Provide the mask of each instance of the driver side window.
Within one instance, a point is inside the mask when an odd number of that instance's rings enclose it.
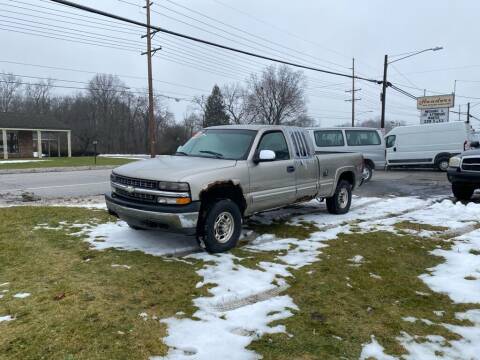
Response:
[[[386,138],[386,148],[390,148],[394,146],[395,146],[396,135],[395,137],[395,135],[391,135]]]
[[[276,156],[275,161],[286,160],[290,159],[290,156],[287,143],[283,134],[281,131],[276,131],[274,132],[270,132],[263,135],[259,143],[257,150],[259,152],[262,150],[270,150],[275,152]]]

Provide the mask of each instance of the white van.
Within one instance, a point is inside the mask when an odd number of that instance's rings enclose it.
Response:
[[[472,139],[474,132],[470,125],[464,122],[458,121],[454,122],[416,125],[412,126],[400,126],[393,129],[385,136],[386,142],[386,153],[387,167],[400,166],[425,166],[436,167],[442,171],[446,171],[448,167],[449,158],[464,151],[465,147]]]
[[[385,145],[383,136],[381,132],[375,128],[353,127],[339,127],[335,128],[306,128],[311,136],[314,143],[316,153],[336,153],[340,152],[357,153],[361,153],[364,158],[364,181],[369,181],[373,175],[373,171],[378,168],[383,169],[385,166]]]

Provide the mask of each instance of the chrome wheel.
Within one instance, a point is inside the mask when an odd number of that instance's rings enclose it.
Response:
[[[441,160],[439,163],[439,169],[442,171],[446,171],[448,169],[449,165],[449,161],[447,160]]]
[[[347,207],[349,202],[349,190],[344,187],[342,188],[341,188],[338,194],[338,203],[339,207],[343,209]]]
[[[225,243],[229,241],[232,236],[234,232],[235,225],[234,224],[234,220],[232,214],[228,212],[222,212],[216,217],[214,225],[214,235],[216,240],[220,243]]]

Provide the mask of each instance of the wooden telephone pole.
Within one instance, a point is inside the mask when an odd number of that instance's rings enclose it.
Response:
[[[352,123],[351,126],[355,128],[355,102],[361,100],[360,98],[355,98],[355,94],[356,92],[362,90],[360,89],[355,89],[355,60],[353,57],[352,62],[352,90],[346,90],[347,93],[351,92],[352,96],[352,98],[348,100],[344,100],[352,103],[352,120],[351,118]]]
[[[154,106],[153,86],[152,63],[152,57],[155,51],[152,51],[152,46],[151,42],[152,38],[151,23],[150,8],[152,4],[150,0],[146,0],[147,29],[147,52],[142,54],[147,54],[148,74],[148,97],[149,101],[148,108],[148,132],[150,156],[153,158],[156,156],[156,136],[155,129]]]

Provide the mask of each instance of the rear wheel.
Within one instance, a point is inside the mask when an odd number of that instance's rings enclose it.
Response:
[[[327,210],[332,214],[344,214],[348,212],[350,208],[351,204],[352,196],[352,186],[349,182],[345,180],[341,180],[338,184],[335,193],[332,197],[326,199]]]
[[[447,171],[449,164],[449,158],[445,157],[444,157],[437,159],[436,165],[439,170],[444,172]]]
[[[371,180],[371,179],[373,175],[373,168],[369,163],[365,163],[364,166],[363,174],[362,175],[365,183]]]
[[[470,200],[473,194],[474,190],[474,188],[466,184],[460,183],[452,183],[452,191],[455,197],[459,200]]]
[[[240,210],[236,203],[228,199],[220,200],[210,206],[206,213],[204,233],[202,239],[206,250],[211,253],[225,252],[235,247],[241,234],[242,216]]]

